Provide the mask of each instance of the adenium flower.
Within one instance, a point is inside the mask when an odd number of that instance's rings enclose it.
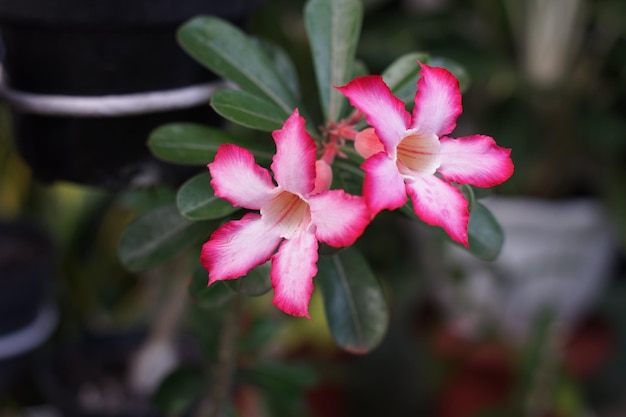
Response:
[[[216,195],[237,206],[257,211],[245,214],[240,220],[230,221],[216,230],[202,248],[201,263],[209,271],[209,285],[216,281],[233,279],[243,276],[253,268],[271,259],[271,279],[274,290],[273,303],[288,314],[309,317],[308,306],[313,288],[313,277],[317,274],[318,240],[336,248],[350,246],[361,235],[370,220],[369,211],[362,197],[350,195],[342,190],[330,190],[330,168],[324,161],[316,161],[316,145],[304,128],[305,121],[296,110],[286,121],[282,129],[273,132],[277,150],[271,165],[275,184],[268,170],[256,164],[250,151],[232,144],[221,145],[213,162],[207,165],[212,177],[211,183]]]
[[[442,227],[452,239],[468,247],[468,226],[469,218],[468,201],[453,183],[474,185],[480,187],[491,187],[506,181],[513,174],[513,164],[510,158],[510,150],[497,146],[493,138],[481,134],[455,139],[446,136],[456,128],[456,120],[462,112],[461,97],[458,80],[446,69],[421,64],[421,73],[412,114],[407,111],[403,102],[394,96],[380,76],[364,76],[356,78],[345,86],[338,88],[365,117],[372,128],[360,132],[355,139],[355,148],[366,160],[361,166],[365,173],[363,188],[364,197],[373,215],[384,209],[395,210],[407,203],[407,193],[411,198],[416,215],[428,224]]]

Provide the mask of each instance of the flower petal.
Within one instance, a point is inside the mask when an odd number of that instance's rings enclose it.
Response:
[[[384,152],[384,147],[382,143],[376,134],[374,128],[367,128],[357,134],[354,142],[355,149],[362,157],[366,159],[380,152]]]
[[[342,247],[352,245],[362,233],[370,221],[370,214],[367,206],[362,197],[351,195],[342,190],[331,190],[324,193],[310,197],[308,201],[311,209],[311,214],[312,222],[316,227],[315,235],[317,239],[326,243],[334,247]]]
[[[412,127],[424,133],[433,133],[439,136],[451,133],[456,126],[456,121],[462,112],[461,95],[458,80],[447,70],[443,68],[432,67],[421,63],[421,77],[417,84],[418,90],[415,97],[415,106],[413,110],[413,118]]]
[[[296,109],[285,122],[283,128],[273,132],[273,137],[276,143],[277,150],[271,166],[276,181],[280,187],[290,192],[305,196],[314,190],[316,171],[315,167],[316,155],[316,145],[305,129],[305,121]]]
[[[283,238],[289,239],[295,234],[308,229],[311,223],[310,209],[308,203],[301,197],[296,194],[283,190],[279,190],[261,211],[261,215],[266,223],[271,224],[277,234]]]
[[[510,178],[514,169],[510,155],[511,149],[499,147],[491,136],[475,135],[456,139],[446,137],[440,138],[440,146],[441,164],[438,170],[446,180],[462,184],[469,184],[481,187],[491,187],[499,184]]]
[[[209,284],[219,280],[234,279],[245,275],[254,267],[268,261],[281,239],[268,223],[262,220],[261,215],[254,213],[248,213],[239,220],[227,222],[219,228],[211,235],[210,240],[203,245],[201,255],[201,263],[209,273]]]
[[[385,153],[381,152],[366,160],[360,167],[365,171],[365,176],[363,186],[363,195],[372,215],[372,216],[384,209],[393,210],[400,207],[405,204],[407,200],[406,191],[403,178],[400,174],[396,165],[392,159]]]
[[[215,191],[215,195],[228,201],[235,206],[258,210],[271,197],[271,193],[275,186],[268,171],[255,163],[253,154],[246,149],[230,144],[224,144],[219,147],[213,162],[207,165],[212,178],[211,184]]]
[[[406,182],[406,189],[412,200],[416,215],[425,222],[430,225],[442,227],[447,234],[454,240],[468,247],[468,231],[469,217],[468,202],[458,189],[433,175],[424,177],[416,177]]]
[[[333,175],[331,166],[326,162],[322,160],[316,160],[316,170],[315,187],[311,194],[315,195],[325,191],[329,190],[332,183],[332,177]]]
[[[308,311],[308,307],[313,289],[313,277],[317,274],[318,244],[313,233],[303,232],[290,239],[284,240],[279,249],[272,259],[271,277],[274,290],[273,303],[279,308],[290,315],[310,318]]]
[[[362,76],[355,79],[343,87],[337,87],[350,101],[353,105],[365,115],[368,122],[375,130],[388,153],[395,157],[395,148],[406,132],[410,123],[410,114],[406,111],[404,103],[392,94],[389,88],[380,76]]]

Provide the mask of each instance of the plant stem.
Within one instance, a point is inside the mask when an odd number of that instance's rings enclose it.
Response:
[[[558,364],[560,357],[559,353],[561,348],[561,327],[554,322],[549,324],[544,345],[540,351],[536,370],[532,379],[525,406],[525,417],[538,417],[551,410],[552,403],[552,398],[556,381],[556,374],[558,370]]]
[[[158,309],[152,322],[148,334],[142,344],[134,354],[128,374],[128,382],[133,391],[143,395],[148,396],[154,392],[164,377],[178,365],[179,361],[178,352],[176,344],[178,329],[185,313],[188,298],[189,260],[188,256],[182,256],[155,271],[156,275],[154,280],[159,294]]]
[[[211,383],[211,387],[207,395],[202,402],[195,417],[219,417],[225,405],[226,405],[231,387],[237,359],[235,344],[239,333],[239,328],[241,312],[241,303],[240,296],[236,295],[230,302],[224,316],[221,330],[217,355],[217,362],[213,368]]]

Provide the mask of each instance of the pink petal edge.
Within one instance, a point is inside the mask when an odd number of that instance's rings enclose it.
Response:
[[[315,165],[316,169],[315,185],[314,190],[310,193],[313,195],[321,193],[325,191],[329,190],[332,183],[332,177],[333,175],[331,166],[326,162],[322,160],[317,160]]]
[[[368,123],[374,128],[388,154],[395,155],[395,148],[405,134],[410,124],[411,116],[406,110],[403,102],[393,95],[389,88],[384,82],[380,75],[357,77],[345,86],[337,88],[350,100],[352,105],[364,114]]]
[[[510,157],[511,149],[499,147],[493,138],[481,134],[455,139],[444,137],[440,138],[440,146],[441,164],[438,171],[446,180],[462,184],[469,184],[481,187],[490,187],[500,184],[510,178],[514,171],[513,163]]]
[[[384,209],[393,210],[398,208],[405,204],[407,200],[406,190],[404,184],[404,179],[398,171],[396,164],[386,153],[381,152],[366,160],[360,167],[365,171],[365,176],[363,184],[363,196],[370,210],[372,217]]]
[[[213,162],[207,165],[212,178],[211,185],[215,191],[215,195],[228,201],[235,206],[258,210],[270,197],[272,191],[275,187],[267,170],[256,163],[251,152],[244,148],[231,144],[224,144],[219,147]]]
[[[439,136],[451,133],[456,126],[456,121],[462,112],[462,99],[458,81],[454,75],[444,68],[433,67],[420,63],[421,69],[421,77],[416,85],[418,89],[415,96],[415,105],[412,115],[412,127],[424,133],[433,133]]]
[[[411,198],[416,215],[426,223],[433,226],[439,226],[455,241],[469,248],[468,233],[469,215],[468,202],[458,189],[433,175],[431,176],[414,178],[406,183],[406,189]]]
[[[278,251],[272,258],[271,278],[274,289],[273,303],[284,312],[293,316],[310,318],[308,307],[313,290],[313,278],[317,274],[318,244],[313,233],[303,232],[293,238],[283,241]]]
[[[297,108],[285,122],[282,129],[274,131],[272,135],[275,141],[277,150],[270,167],[279,186],[287,191],[301,195],[306,195],[312,192],[315,186],[316,170],[315,166],[316,156],[316,145],[305,129],[305,120],[300,116]]]
[[[211,236],[208,242],[203,245],[201,253],[201,264],[209,273],[209,285],[214,282],[220,280],[234,279],[245,275],[253,268],[269,260],[281,239],[257,213],[248,213],[240,219],[228,222],[218,228]]]
[[[351,195],[342,190],[331,190],[319,195],[310,197],[308,201],[310,205],[312,222],[315,226],[315,235],[317,239],[334,247],[344,247],[353,244],[362,234],[369,223],[371,218],[367,205],[362,197]]]
[[[366,128],[357,134],[354,142],[355,150],[365,159],[366,159],[380,152],[384,152],[384,147],[382,143],[376,134],[374,128]]]

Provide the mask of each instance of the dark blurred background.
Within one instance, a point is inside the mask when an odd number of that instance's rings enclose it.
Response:
[[[626,417],[626,256],[626,1],[614,0],[364,0],[365,16],[357,56],[372,73],[379,73],[401,54],[418,51],[453,60],[466,69],[471,82],[463,97],[464,110],[454,137],[479,133],[493,136],[500,146],[512,148],[515,176],[494,190],[478,192],[506,232],[503,253],[495,263],[484,263],[441,241],[440,237],[398,215],[385,213],[376,220],[358,243],[387,289],[392,318],[388,335],[379,348],[365,356],[353,356],[339,351],[330,339],[317,292],[312,303],[312,321],[285,318],[271,309],[267,295],[250,303],[243,359],[266,357],[303,364],[303,374],[283,372],[270,384],[241,379],[235,390],[237,403],[232,416],[367,416],[498,417],[503,416]],[[159,317],[170,285],[168,268],[137,275],[126,272],[117,259],[117,241],[127,223],[145,209],[173,199],[175,188],[157,179],[176,184],[179,178],[156,175],[157,181],[137,181],[113,187],[38,178],[17,150],[14,119],[7,102],[0,106],[0,219],[4,228],[0,237],[0,281],[19,266],[44,261],[44,267],[33,267],[36,309],[19,318],[13,307],[20,291],[12,282],[0,285],[0,318],[16,319],[0,329],[0,416],[70,415],[50,388],[59,372],[55,361],[82,361],[65,353],[105,335],[125,333],[140,341]],[[306,104],[316,110],[317,95],[302,16],[303,0],[269,0],[237,21],[251,33],[280,43],[296,63]],[[98,386],[99,373],[92,370],[76,376],[79,386],[72,396],[93,407],[71,415],[123,415],[101,406],[108,401],[146,401],[145,396],[123,395],[113,381]],[[182,329],[210,351],[217,319],[209,320],[188,302]],[[28,240],[10,240],[15,223],[26,224]],[[27,342],[13,338],[21,328],[35,332]],[[192,348],[187,358],[195,364],[197,353]],[[207,111],[207,123],[218,123]],[[128,415],[144,415],[143,407]],[[308,383],[296,383],[314,374]]]

